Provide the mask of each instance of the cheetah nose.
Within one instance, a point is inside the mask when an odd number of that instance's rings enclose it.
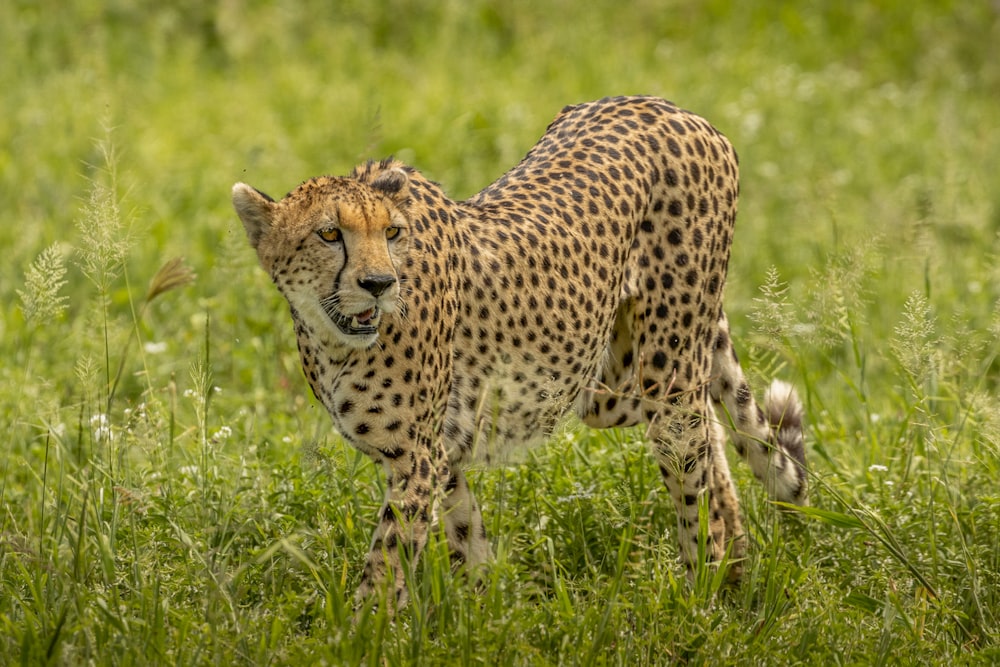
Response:
[[[369,292],[372,296],[377,297],[383,293],[396,282],[395,276],[384,274],[377,274],[363,277],[358,279],[358,283],[361,288]]]

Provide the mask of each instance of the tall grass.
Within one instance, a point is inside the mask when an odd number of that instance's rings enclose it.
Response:
[[[0,124],[0,240],[7,260],[0,267],[0,417],[9,445],[0,451],[0,663],[41,664],[670,664],[916,664],[991,663],[1000,658],[1000,411],[997,407],[1000,340],[1000,142],[995,119],[1000,83],[1000,19],[987,2],[859,3],[589,2],[297,3],[109,3],[72,1],[0,5],[4,123]],[[242,179],[277,194],[318,173],[344,173],[358,160],[396,154],[440,180],[456,197],[473,193],[520,158],[561,105],[629,91],[663,95],[710,118],[740,149],[744,191],[726,299],[738,347],[759,389],[775,374],[796,383],[807,402],[812,505],[798,513],[771,504],[743,467],[735,464],[749,544],[743,585],[731,590],[707,567],[689,584],[677,564],[675,518],[638,432],[570,429],[520,463],[472,473],[497,559],[479,583],[452,576],[443,539],[436,535],[412,577],[413,602],[394,623],[372,608],[355,617],[350,602],[383,490],[378,470],[336,437],[302,381],[285,306],[258,269],[227,201],[230,183]]]

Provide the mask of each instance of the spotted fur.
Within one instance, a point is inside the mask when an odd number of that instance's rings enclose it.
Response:
[[[677,510],[682,561],[691,566],[697,558],[699,506],[708,507],[707,559],[718,562],[727,551],[738,561],[744,550],[738,502],[724,453],[725,431],[774,498],[800,504],[807,496],[801,406],[791,386],[775,381],[762,410],[756,405],[736,357],[722,303],[738,196],[737,158],[728,140],[703,119],[656,97],[618,97],[565,108],[520,164],[471,199],[458,203],[414,169],[392,160],[362,164],[348,178],[315,177],[277,202],[244,184],[235,185],[232,198],[262,265],[289,302],[305,376],[344,439],[383,465],[389,483],[358,593],[362,599],[389,581],[397,603],[405,598],[401,551],[415,559],[426,542],[433,515],[441,519],[455,563],[482,564],[490,551],[480,512],[462,470],[470,461],[496,458],[513,446],[544,440],[567,412],[598,428],[645,424],[652,451]]]

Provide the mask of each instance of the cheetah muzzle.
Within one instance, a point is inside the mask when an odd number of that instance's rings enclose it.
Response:
[[[656,97],[617,97],[565,108],[519,164],[471,199],[457,203],[415,169],[392,160],[362,164],[348,176],[310,178],[278,202],[245,184],[233,186],[233,203],[262,266],[289,303],[305,378],[344,438],[386,468],[387,486],[357,598],[385,594],[391,610],[406,601],[404,560],[414,561],[428,539],[433,516],[441,522],[455,566],[474,568],[489,559],[490,549],[479,507],[463,472],[469,463],[503,456],[511,447],[543,441],[568,412],[595,428],[646,425],[645,435],[677,512],[680,560],[692,570],[701,556],[739,578],[745,538],[725,451],[726,434],[772,497],[785,502],[804,503],[807,494],[802,407],[793,387],[775,380],[758,407],[738,362],[722,302],[736,215],[739,186],[737,156],[727,139],[703,119]]]
[[[348,336],[360,336],[369,337],[377,335],[379,321],[381,316],[381,311],[376,307],[369,308],[361,312],[349,317],[338,312],[335,305],[323,303],[323,309],[341,332]]]

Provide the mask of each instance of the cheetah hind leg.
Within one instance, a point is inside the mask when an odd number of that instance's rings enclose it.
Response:
[[[711,423],[714,417],[706,388],[680,392],[660,404],[658,414],[648,422],[647,437],[665,485],[674,503],[677,515],[680,560],[686,566],[689,578],[693,580],[701,563],[727,567],[730,580],[738,580],[740,575],[739,559],[743,553],[743,532],[738,516],[739,503],[726,461],[721,430]],[[702,521],[707,521],[707,534],[702,534]]]
[[[713,406],[709,404],[708,409],[711,446],[713,450],[713,463],[710,487],[712,497],[716,499],[718,509],[725,526],[725,534],[728,540],[728,555],[729,567],[727,575],[730,582],[737,582],[741,579],[743,571],[743,560],[746,549],[746,538],[739,515],[739,502],[728,464],[725,448],[726,442],[726,432],[716,416]]]
[[[728,552],[730,582],[738,580],[742,572],[741,560],[745,552],[745,538],[739,516],[739,503],[725,454],[725,432],[704,392],[684,392],[677,400],[694,402],[673,415],[672,427],[663,428],[662,419],[655,419],[646,435],[666,486],[673,499],[677,512],[682,560],[692,573],[698,554],[699,500],[701,493],[706,493],[709,505],[709,533],[706,548],[707,560],[718,562]],[[593,428],[629,427],[647,420],[643,412],[643,401],[636,393],[638,352],[633,327],[635,316],[635,300],[625,300],[619,309],[609,342],[606,362],[592,390],[586,394],[582,403],[585,408],[581,415],[585,424]],[[705,413],[706,419],[691,417]],[[662,408],[667,407],[661,403],[650,407]],[[669,380],[664,380],[663,387],[673,383]]]

